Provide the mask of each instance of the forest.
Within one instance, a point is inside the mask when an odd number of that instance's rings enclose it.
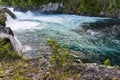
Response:
[[[65,13],[69,13],[71,11],[77,14],[79,14],[81,12],[87,13],[96,14],[100,13],[100,11],[109,11],[107,12],[111,13],[118,9],[119,7],[120,9],[120,0],[11,0],[13,1],[9,0],[0,0],[0,4],[9,6],[20,7],[29,9],[38,8],[42,5],[50,3],[50,2],[55,3],[63,3],[64,5],[64,11]]]

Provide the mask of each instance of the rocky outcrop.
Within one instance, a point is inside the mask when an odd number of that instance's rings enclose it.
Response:
[[[111,12],[105,11],[101,11],[99,14],[99,16],[108,17],[116,18],[120,18],[120,9],[119,9],[115,10],[116,11],[109,13]]]
[[[44,13],[62,13],[63,7],[64,9],[63,3],[50,3],[46,5],[42,5],[39,9],[39,12]]]
[[[34,8],[28,7],[24,8],[22,7],[21,7],[17,6],[19,7],[14,7],[15,12],[16,11],[27,12],[29,10],[30,10],[41,13],[48,14],[59,14],[63,12],[64,5],[62,4],[64,3],[48,3],[48,4],[40,6],[35,8],[33,7]]]
[[[0,28],[0,33],[4,33],[9,34],[13,36],[14,36],[14,34],[12,30],[8,27],[3,27],[5,28]],[[0,25],[0,27],[1,27],[1,26]]]
[[[8,10],[9,9],[4,8],[0,10],[0,33],[10,34],[10,35],[14,36],[13,32],[9,27],[5,27],[6,23],[5,25],[6,19],[5,11],[6,12],[7,11],[9,13],[14,14]]]
[[[14,19],[17,17],[8,9],[7,8],[3,8],[3,13],[7,13]]]
[[[86,63],[88,64],[84,64],[81,66],[82,70],[77,70],[82,72],[80,72],[80,73],[82,77],[83,78],[79,80],[119,80],[120,78],[119,74],[120,76],[120,70],[114,68],[109,66],[107,68],[106,66],[95,63]]]
[[[11,18],[15,18],[14,14],[7,9],[8,8],[3,8],[2,10],[1,8],[0,15],[0,38],[8,41],[11,43],[15,51],[19,52],[17,53],[25,52],[26,50],[25,48],[27,47],[28,48],[27,46],[23,46],[20,42],[15,36],[14,38],[14,34],[10,27],[5,27],[6,23],[5,25],[6,19],[5,11],[6,12],[9,14],[11,14],[9,15],[13,17]],[[28,50],[31,50],[29,49],[31,48],[27,49]]]

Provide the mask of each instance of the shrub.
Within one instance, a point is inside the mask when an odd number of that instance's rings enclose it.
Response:
[[[48,42],[51,48],[52,52],[52,54],[50,58],[50,61],[52,65],[51,72],[51,79],[54,79],[61,80],[59,79],[63,80],[67,80],[67,79],[71,74],[72,70],[69,68],[74,64],[73,59],[74,58],[70,56],[69,52],[65,47],[61,47],[57,42],[52,39],[50,40],[48,40]]]
[[[15,52],[12,48],[12,46],[9,41],[8,41],[4,39],[0,39],[0,61],[8,61],[18,59],[22,58],[16,53],[18,52]]]
[[[106,66],[110,66],[111,64],[110,65],[110,60],[108,59],[107,58],[104,62],[105,67]]]

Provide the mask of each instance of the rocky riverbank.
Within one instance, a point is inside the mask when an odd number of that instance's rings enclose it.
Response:
[[[13,10],[17,10],[20,11],[25,12],[29,10],[31,10],[46,14],[61,14],[59,13],[68,14],[74,14],[86,16],[93,16],[106,17],[115,18],[119,18],[120,16],[120,14],[119,1],[118,4],[116,0],[114,1],[105,1],[107,0],[100,1],[98,0],[89,2],[82,0],[78,1],[80,0],[73,1],[75,0],[69,0],[71,1],[56,2],[58,1],[54,2],[48,2],[44,4],[41,4],[43,3],[36,5],[38,6],[31,7],[33,6],[24,6],[26,7],[22,6],[14,6],[15,9]]]
[[[120,70],[118,66],[109,66],[109,62],[105,62],[107,63],[105,65],[101,65],[96,63],[82,63],[82,61],[78,59],[78,60],[77,61],[74,53],[78,54],[76,52],[72,51],[68,51],[67,49],[63,48],[62,48],[55,42],[51,40],[49,44],[50,46],[50,51],[53,53],[49,55],[47,59],[43,58],[45,57],[40,57],[27,60],[22,58],[21,56],[16,55],[16,53],[12,54],[14,53],[12,51],[16,49],[12,47],[7,45],[8,46],[4,46],[7,42],[11,44],[13,47],[14,39],[14,35],[11,29],[9,28],[6,29],[5,25],[6,17],[5,19],[5,14],[4,12],[3,14],[1,10],[1,14],[0,20],[2,20],[0,28],[0,38],[2,38],[3,40],[1,41],[0,42],[0,79],[3,80],[91,80],[119,80],[120,78]],[[13,43],[10,41],[12,37],[13,41]],[[115,27],[115,30],[118,30],[117,27]],[[4,38],[5,36],[5,43],[4,41],[3,36]],[[6,36],[2,34],[6,34],[8,36]],[[18,46],[17,43],[16,46]],[[7,37],[7,41],[6,39]],[[5,55],[6,53],[7,55]],[[78,56],[76,57],[78,58]],[[8,51],[8,54],[7,53]],[[4,55],[6,56],[3,56]]]
[[[0,38],[10,41],[8,38],[3,38],[6,37],[2,35],[7,34],[5,35],[9,34],[8,35],[14,36],[13,32],[9,27],[5,27],[6,18],[5,13],[5,9],[2,9],[1,7],[0,12]]]
[[[48,4],[40,6],[35,8],[31,8],[30,9],[28,8],[27,8],[23,7],[25,8],[21,7],[15,7],[14,10],[16,11],[27,12],[29,10],[41,13],[46,14],[59,14],[63,13],[63,9],[64,7],[63,3],[48,3]]]
[[[18,59],[14,61],[10,62],[6,62],[2,61],[0,63],[0,79],[5,80],[19,80],[17,79],[22,80],[54,80],[52,79],[57,80],[120,80],[120,70],[114,67],[109,66],[105,66],[95,63],[74,63],[70,65],[72,65],[69,70],[70,70],[70,74],[68,71],[59,71],[60,67],[57,71],[53,66],[53,64],[52,64],[47,60],[42,58],[38,58],[36,59],[26,60]],[[53,72],[56,70],[56,71],[54,74]],[[62,75],[63,74],[65,75]]]

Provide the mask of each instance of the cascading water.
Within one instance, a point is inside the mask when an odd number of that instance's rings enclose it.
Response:
[[[29,45],[33,50],[33,54],[30,55],[35,56],[37,56],[41,54],[49,53],[49,49],[48,51],[47,46],[46,40],[49,38],[53,38],[58,41],[61,45],[65,43],[69,49],[82,52],[83,53],[91,59],[86,58],[83,60],[90,60],[94,62],[98,57],[101,61],[103,59],[109,58],[114,62],[116,62],[119,66],[120,64],[120,41],[119,37],[115,39],[114,35],[108,35],[112,33],[108,33],[107,30],[109,30],[112,32],[113,27],[107,27],[103,28],[103,27],[98,28],[94,27],[83,26],[86,22],[89,26],[89,23],[94,23],[100,21],[106,22],[104,21],[109,19],[106,18],[92,17],[79,16],[73,15],[58,14],[60,15],[54,14],[50,15],[46,15],[42,14],[37,15],[33,12],[29,11],[25,13],[17,11],[14,11],[13,8],[8,8],[16,15],[17,19],[13,19],[9,18],[8,17],[7,26],[11,27],[15,34],[22,43],[22,44],[27,45]],[[102,58],[102,56],[105,56],[105,58]],[[41,48],[42,46],[42,51],[40,50]],[[110,55],[112,57],[107,57]],[[95,56],[100,55],[97,57]],[[97,26],[99,26],[98,24]],[[119,36],[119,34],[117,35]],[[92,55],[92,59],[91,57]],[[115,58],[117,59],[114,59]]]

